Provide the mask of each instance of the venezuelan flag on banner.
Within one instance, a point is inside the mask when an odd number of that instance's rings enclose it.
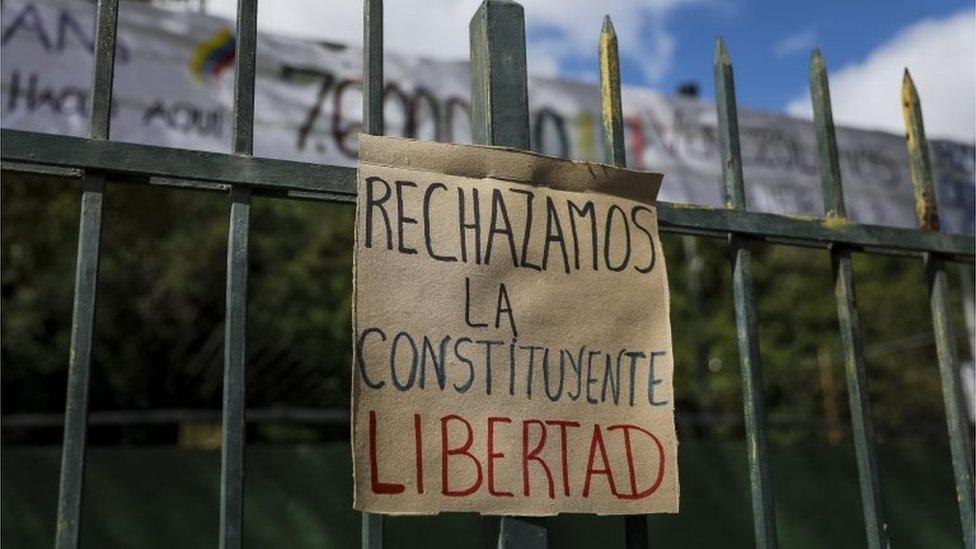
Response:
[[[200,43],[194,50],[190,62],[190,68],[191,74],[196,81],[202,81],[205,76],[216,78],[229,66],[233,63],[235,56],[236,40],[234,35],[229,29],[225,28],[217,32],[212,38]]]

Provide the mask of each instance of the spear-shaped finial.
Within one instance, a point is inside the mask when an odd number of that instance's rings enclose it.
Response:
[[[933,185],[931,168],[919,97],[913,80],[907,68],[904,72],[901,97],[906,131],[906,142],[909,158],[909,164],[915,197],[915,206],[918,225],[921,230],[939,230],[938,214]]]
[[[621,166],[626,165],[623,131],[619,60],[617,38],[609,15],[605,16],[599,40],[599,54],[604,151],[605,161],[610,164]]]
[[[821,50],[815,47],[811,54],[811,72],[818,71],[825,71],[825,64]]]
[[[726,206],[731,208],[746,209],[746,202],[742,172],[734,81],[731,59],[724,42],[720,36],[716,40],[713,66],[715,87],[715,96],[717,111],[717,127],[722,164]]]
[[[727,48],[721,36],[717,36],[715,45],[713,62],[715,66],[722,65],[731,65],[731,60],[727,50]]]
[[[815,49],[811,56],[809,75],[809,81],[814,120],[816,128],[824,204],[827,217],[845,217],[846,213],[841,182],[841,177],[826,66],[822,55],[819,49]]]

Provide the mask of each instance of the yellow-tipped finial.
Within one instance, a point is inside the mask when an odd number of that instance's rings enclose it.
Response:
[[[603,22],[603,25],[601,30],[601,34],[611,35],[615,40],[616,38],[615,30],[613,26],[612,21],[609,15],[605,15]]]
[[[602,117],[605,161],[610,164],[621,166],[626,164],[623,133],[622,110],[620,87],[620,72],[617,39],[610,17],[606,15],[599,39],[599,57],[601,88]]]
[[[913,79],[906,67],[903,77],[901,99],[906,131],[906,143],[915,199],[915,206],[918,225],[921,230],[933,231],[939,229],[939,223],[930,162],[919,97]]]
[[[916,87],[910,74],[909,70],[905,68],[903,74],[902,87],[901,91],[902,109],[905,123],[906,133],[906,138],[915,138],[914,131],[920,123],[920,105]]]

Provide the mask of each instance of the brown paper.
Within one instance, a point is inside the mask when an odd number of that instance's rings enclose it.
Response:
[[[422,142],[362,135],[360,139],[354,279],[353,444],[356,509],[375,513],[430,514],[446,511],[475,511],[485,514],[550,515],[558,513],[639,514],[677,511],[679,495],[668,284],[654,206],[662,176],[601,165],[564,161],[508,149]]]

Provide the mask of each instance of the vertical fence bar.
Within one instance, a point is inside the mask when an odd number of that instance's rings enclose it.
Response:
[[[609,14],[604,19],[599,39],[599,53],[601,108],[603,129],[604,157],[606,163],[617,166],[626,166],[625,146],[623,134],[623,118],[620,85],[620,71],[617,38]]]
[[[528,150],[530,143],[529,133],[524,21],[524,14],[521,5],[508,0],[485,0],[474,15],[469,26],[470,40],[470,66],[472,81],[472,139],[477,144],[500,145]]]
[[[249,156],[253,154],[254,133],[253,129],[254,117],[255,73],[257,29],[257,0],[238,0],[235,57],[235,74],[233,148],[235,154]]]
[[[383,0],[363,0],[363,72],[362,76],[363,96],[363,133],[381,136],[384,132],[384,114],[383,110],[384,90],[383,61]],[[361,545],[363,549],[382,549],[383,541],[384,519],[383,515],[373,514],[363,512],[361,518]]]
[[[222,431],[221,464],[221,493],[219,546],[223,549],[241,548],[243,544],[243,505],[245,417],[246,315],[251,189],[243,186],[232,186],[230,193],[230,214],[228,239]],[[248,156],[253,154],[253,134],[257,9],[257,0],[238,0],[236,40],[233,148],[234,153]]]
[[[56,547],[63,549],[79,547],[85,462],[91,358],[97,292],[100,246],[105,181],[104,174],[85,172],[83,178],[69,361],[56,530]],[[94,60],[90,98],[90,118],[89,137],[93,139],[109,139],[117,29],[118,0],[99,0],[96,10]]]
[[[484,0],[470,22],[470,67],[472,83],[471,99],[472,111],[472,139],[475,144],[500,145],[528,150],[530,146],[528,110],[524,13],[520,4],[506,0]],[[486,532],[497,533],[497,538],[485,540],[489,546],[501,549],[520,548],[545,548],[549,542],[545,518],[504,517],[500,519],[489,517],[487,521],[500,523],[487,525]]]
[[[944,402],[952,462],[955,479],[964,543],[968,549],[976,548],[976,527],[974,523],[974,489],[971,457],[972,453],[969,437],[969,427],[962,405],[961,390],[958,366],[954,348],[949,313],[949,299],[944,257],[934,253],[927,253],[925,259],[928,287]],[[906,139],[910,168],[915,195],[916,210],[920,231],[939,231],[939,223],[927,143],[918,93],[907,69],[904,74],[902,93],[902,103],[906,129]]]
[[[874,444],[873,425],[870,408],[866,367],[854,290],[851,254],[849,250],[833,246],[831,252],[839,324],[844,353],[845,371],[863,511],[868,545],[872,549],[888,547],[887,530],[884,517],[882,495]],[[826,218],[844,220],[846,213],[826,67],[819,49],[812,54],[809,76],[819,155]]]
[[[620,86],[620,71],[617,38],[610,17],[606,15],[599,38],[599,56],[601,103],[604,149],[604,158],[607,163],[617,166],[626,166],[626,156],[623,132],[623,117]],[[647,518],[644,514],[624,517],[626,548],[631,549],[646,549],[648,545],[648,531]]]
[[[91,111],[89,137],[95,139],[109,139],[114,75],[114,66],[117,36],[118,0],[99,0],[97,6],[92,84],[90,103]]]
[[[743,401],[750,473],[754,527],[757,547],[772,548],[778,546],[765,431],[766,421],[763,394],[763,382],[758,339],[758,333],[751,267],[751,253],[746,240],[734,235],[730,242],[732,259],[734,304],[737,328],[737,335],[743,383]],[[718,130],[727,209],[746,210],[746,202],[742,169],[733,74],[730,58],[723,41],[719,38],[716,43],[714,65]]]
[[[372,135],[382,135],[385,130],[383,106],[384,94],[384,73],[383,56],[384,52],[383,31],[383,0],[363,0],[363,30],[364,34],[363,57],[363,74],[362,78],[363,92],[363,132]]]

